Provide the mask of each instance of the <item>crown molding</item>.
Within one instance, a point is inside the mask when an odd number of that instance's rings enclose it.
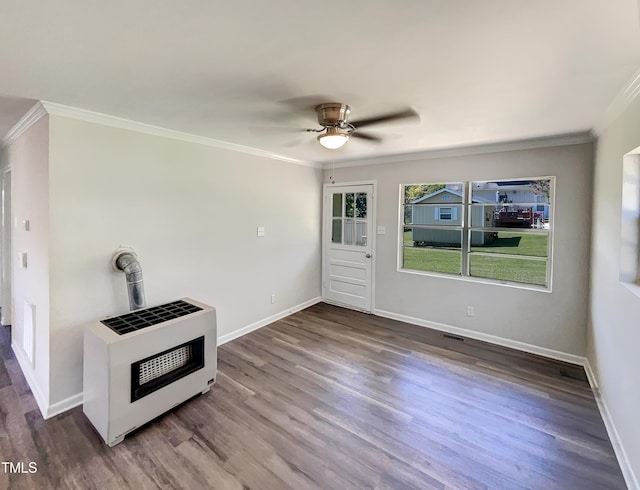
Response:
[[[174,130],[135,121],[119,117],[41,100],[41,104],[47,112],[52,115],[73,119],[136,132],[219,148],[299,165],[317,168],[322,168],[321,164],[293,158],[284,155],[255,148]]]
[[[340,168],[423,160],[484,154],[560,146],[591,143],[596,139],[590,131],[577,132],[536,138],[490,143],[475,145],[439,148],[409,153],[382,155],[359,159],[345,160],[333,163],[324,162],[323,169]]]
[[[27,130],[48,113],[47,111],[41,102],[36,102],[33,107],[26,112],[22,117],[5,136],[1,142],[5,145],[10,145],[14,142]]]
[[[640,94],[640,69],[638,69],[627,83],[623,87],[621,91],[617,94],[602,116],[599,122],[594,126],[593,131],[596,136],[600,136],[633,102]]]

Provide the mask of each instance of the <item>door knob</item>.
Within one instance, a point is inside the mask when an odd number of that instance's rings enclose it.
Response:
[[[367,258],[371,258],[371,254],[369,253],[368,253],[364,256]]]

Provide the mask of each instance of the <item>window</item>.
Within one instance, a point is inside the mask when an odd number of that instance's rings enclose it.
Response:
[[[624,156],[623,163],[622,188],[621,231],[621,239],[619,280],[626,285],[640,286],[640,147]],[[640,294],[640,290],[634,287],[630,289],[636,294]]]
[[[542,177],[533,179],[414,184],[402,186],[402,215],[404,219],[401,230],[401,269],[486,279],[502,283],[520,283],[549,288],[553,177]]]
[[[444,208],[439,208],[439,220],[443,220],[450,221],[452,220],[453,212],[451,207],[442,207]]]

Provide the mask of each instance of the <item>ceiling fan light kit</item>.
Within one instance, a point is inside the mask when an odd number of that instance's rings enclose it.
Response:
[[[341,129],[336,127],[327,127],[325,132],[317,137],[320,144],[324,147],[331,150],[340,148],[346,143],[349,138],[349,131],[345,129]]]

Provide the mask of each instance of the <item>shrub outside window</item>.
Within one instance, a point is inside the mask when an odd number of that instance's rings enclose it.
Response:
[[[502,283],[514,283],[550,288],[551,245],[553,177],[540,178],[465,182],[410,184],[401,186],[403,222],[401,228],[400,269],[486,279]]]

